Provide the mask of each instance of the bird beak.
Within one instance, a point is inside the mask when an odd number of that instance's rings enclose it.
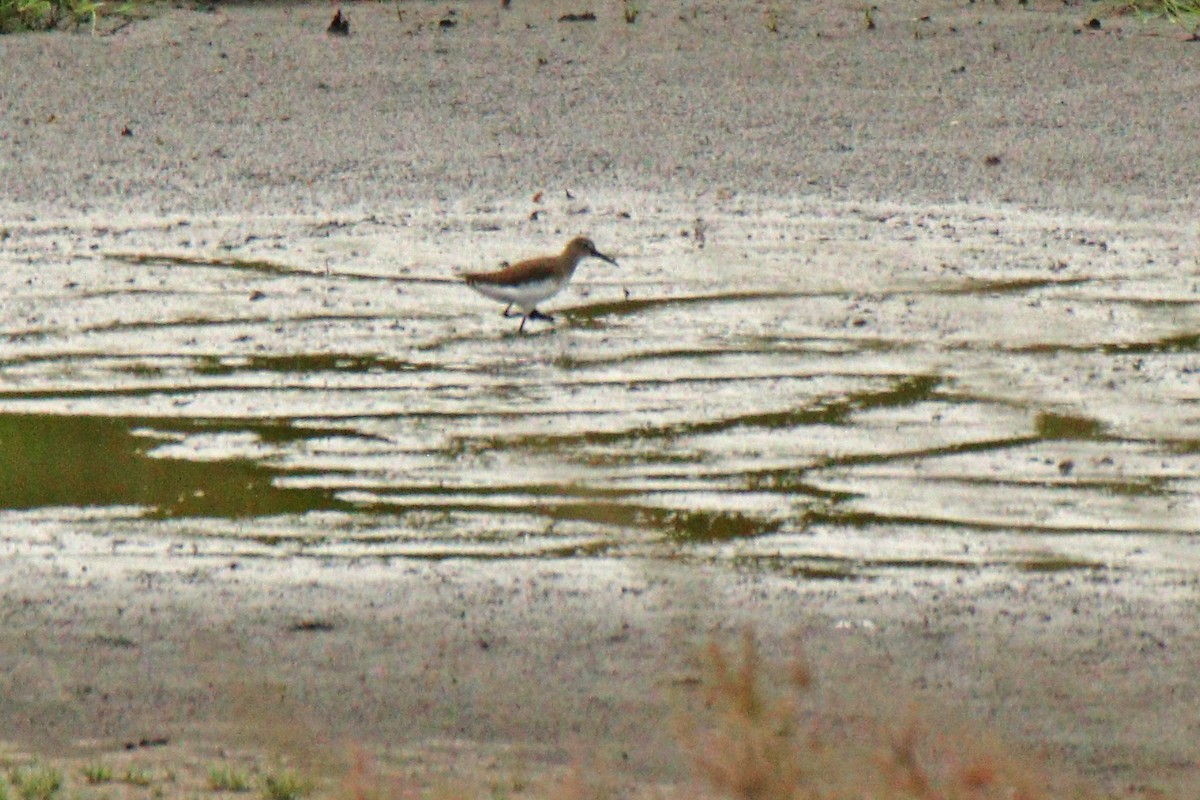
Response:
[[[613,258],[598,251],[593,248],[591,251],[591,255],[615,266],[619,266],[618,262]]]

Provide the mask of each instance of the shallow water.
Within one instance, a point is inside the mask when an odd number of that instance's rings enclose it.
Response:
[[[613,198],[585,207],[565,201],[532,220],[523,207],[445,208],[386,217],[5,222],[0,284],[0,519],[6,549],[75,548],[156,556],[412,557],[645,556],[717,561],[820,579],[864,579],[885,570],[1006,568],[1044,570],[1195,567],[1200,522],[1200,251],[1194,231],[985,209],[793,204],[730,198],[696,220],[694,210],[651,199]],[[455,272],[556,249],[574,232],[587,232],[623,266],[585,262],[571,288],[545,305],[558,321],[518,326],[454,279]]]

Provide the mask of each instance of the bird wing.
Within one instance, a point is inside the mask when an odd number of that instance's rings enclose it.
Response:
[[[464,278],[469,283],[498,284],[506,284],[543,281],[553,279],[557,274],[554,260],[549,258],[543,259],[539,258],[521,262],[497,271],[485,272],[465,273]]]

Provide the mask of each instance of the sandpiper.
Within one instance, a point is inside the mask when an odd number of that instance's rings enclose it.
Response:
[[[463,275],[467,285],[485,296],[508,304],[504,312],[505,317],[516,316],[510,312],[514,304],[524,311],[518,333],[523,332],[525,322],[530,319],[553,321],[553,316],[537,311],[537,304],[556,294],[567,285],[580,261],[588,257],[595,257],[614,265],[616,260],[598,251],[590,239],[579,237],[570,241],[561,254],[525,260],[494,272],[468,273]]]

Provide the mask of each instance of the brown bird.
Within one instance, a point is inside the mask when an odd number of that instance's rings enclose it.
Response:
[[[519,306],[523,312],[518,332],[523,332],[525,322],[530,319],[553,321],[553,316],[537,311],[537,304],[561,291],[570,281],[579,263],[587,257],[595,257],[614,265],[618,262],[597,250],[590,239],[579,237],[571,240],[560,255],[539,257],[523,261],[493,272],[468,273],[463,275],[466,284],[485,296],[509,304],[504,313],[504,317],[517,316],[510,313],[513,304]]]

